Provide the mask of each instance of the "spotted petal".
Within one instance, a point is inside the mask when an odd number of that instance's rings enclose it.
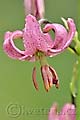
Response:
[[[76,31],[76,28],[73,20],[74,19],[68,18],[67,23],[69,27],[69,31],[68,31],[64,28],[65,27],[59,24],[54,23],[56,24],[48,24],[44,27],[43,31],[46,32],[50,32],[48,31],[53,30],[55,33],[55,37],[53,41],[53,47],[49,49],[48,50],[48,54],[49,56],[53,56],[58,54],[65,50],[70,44],[71,43]]]
[[[37,51],[41,51],[45,53],[43,54],[47,54],[47,49],[49,46],[50,48],[53,42],[52,39],[51,39],[49,34],[47,33],[44,34],[41,29],[39,23],[34,16],[30,15],[28,15],[25,20],[26,20],[25,28],[21,31],[17,30],[19,31],[11,32],[7,32],[5,35],[3,47],[5,52],[7,53],[9,57],[16,59],[23,60],[35,61],[36,59],[35,60],[35,55]],[[15,46],[14,41],[15,39],[16,41],[16,38],[22,38],[23,43],[24,45],[24,49],[26,50],[22,51],[20,50]]]
[[[28,15],[25,20],[26,20],[26,22],[23,34],[24,44],[25,50],[27,50],[29,54],[33,55],[34,54],[38,51],[41,51],[45,53],[46,55],[47,53],[47,49],[52,47],[52,44],[53,42],[49,34],[47,33],[43,33],[40,27],[39,23],[34,16],[30,15]]]
[[[24,51],[19,50],[15,45],[13,41],[13,40],[17,38],[21,38],[23,34],[21,31],[16,31],[14,32],[6,32],[5,35],[4,40],[5,38],[3,45],[4,50],[8,56],[14,59],[18,59],[23,56],[24,56]]]

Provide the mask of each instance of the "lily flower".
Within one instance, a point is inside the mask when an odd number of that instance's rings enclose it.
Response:
[[[44,0],[24,0],[25,13],[26,15],[31,14],[37,18],[37,19],[44,18],[45,9],[44,4]]]
[[[57,111],[57,104],[53,104],[53,105],[50,110],[48,118],[48,120],[76,120],[76,113],[75,106],[73,104],[67,103],[67,105],[66,103],[59,114]]]
[[[5,35],[4,39],[3,48],[5,52],[10,58],[17,59],[22,61],[25,60],[34,62],[35,61],[39,60],[41,65],[41,72],[44,84],[46,91],[48,91],[50,87],[54,84],[57,89],[59,86],[59,82],[58,77],[56,72],[47,62],[46,58],[47,56],[51,57],[61,53],[62,52],[69,46],[74,36],[76,29],[75,24],[73,20],[74,19],[68,18],[67,22],[69,29],[69,31],[67,31],[65,27],[63,25],[56,23],[47,23],[43,29],[41,29],[41,24],[45,23],[47,22],[42,19],[39,21],[36,20],[36,17],[32,16],[33,15],[28,15],[25,20],[25,27],[22,31],[18,30],[17,30],[13,32],[9,32],[11,31],[6,32]],[[17,38],[21,38],[23,42],[24,46],[24,50],[19,50],[21,49],[17,48],[14,42],[14,40],[19,39]],[[36,79],[36,67],[34,67],[33,70],[32,77],[35,88],[38,90],[38,85]],[[53,30],[55,34],[55,36],[54,41],[51,37],[49,31],[52,30]]]

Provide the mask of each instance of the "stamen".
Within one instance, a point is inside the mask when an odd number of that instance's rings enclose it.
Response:
[[[57,74],[55,70],[50,66],[49,67],[49,68],[53,76],[53,84],[55,84],[56,88],[59,88],[59,82]]]
[[[45,64],[44,66],[41,66],[41,72],[44,84],[44,86],[47,92],[49,91],[49,84],[48,79],[45,68]]]
[[[49,84],[49,87],[52,87],[53,83],[53,78],[52,74],[49,69],[49,66],[47,65],[45,65],[47,75]]]
[[[37,91],[38,89],[38,84],[36,80],[36,67],[34,67],[33,70],[32,74],[32,78],[34,86],[36,89]]]

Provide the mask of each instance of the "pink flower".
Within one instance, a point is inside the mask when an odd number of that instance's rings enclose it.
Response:
[[[55,23],[51,24],[46,24],[44,28],[41,31],[41,25],[42,23],[46,23],[47,22],[42,19],[39,21],[36,20],[36,17],[32,16],[33,15],[28,15],[25,20],[26,22],[25,27],[22,31],[18,30],[17,30],[13,32],[9,32],[9,31],[5,33],[4,42],[3,47],[6,54],[10,57],[14,59],[22,60],[26,60],[34,62],[35,61],[39,60],[41,65],[41,72],[44,84],[46,91],[48,91],[50,87],[54,84],[56,87],[57,89],[59,86],[59,82],[57,74],[55,70],[51,67],[48,64],[45,57],[47,56],[51,57],[61,53],[62,52],[69,46],[74,36],[76,29],[73,19],[69,18],[68,18],[67,22],[69,29],[69,31],[66,30],[63,25]],[[23,42],[24,46],[24,50],[21,50],[15,46],[14,40],[18,39],[16,38],[21,38]],[[38,89],[38,85],[36,79],[36,67],[34,67],[32,76],[34,85],[36,89]],[[53,30],[55,34],[55,36],[54,41],[51,37],[49,31],[52,30]]]
[[[24,0],[25,11],[26,15],[30,14],[34,15],[37,19],[45,17],[44,16],[45,9],[44,6],[44,0]]]
[[[67,105],[66,103],[59,114],[57,111],[57,104],[53,104],[53,105],[50,110],[48,118],[48,120],[76,120],[76,114],[75,116],[76,112],[75,107],[73,104],[67,103]]]

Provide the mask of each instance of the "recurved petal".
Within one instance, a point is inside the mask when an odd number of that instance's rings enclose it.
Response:
[[[53,41],[53,47],[49,49],[48,50],[48,55],[53,56],[58,54],[68,47],[70,44],[75,34],[76,29],[75,24],[73,20],[74,19],[69,18],[67,21],[69,27],[69,31],[67,33],[67,31],[63,25],[58,24],[54,23],[56,24],[48,24],[44,27],[43,32],[50,32],[48,31],[53,30],[55,34],[55,37]]]
[[[59,24],[55,24],[57,23],[53,24],[47,24],[43,30],[43,32],[50,32],[48,31],[53,30],[55,35],[55,39],[54,37],[52,48],[48,49],[48,54],[53,55],[53,56],[57,54],[62,51],[63,47],[64,47],[65,43],[67,40],[67,30],[64,28],[65,27]]]
[[[67,41],[63,49],[64,49],[70,45],[70,43],[71,43],[76,31],[76,27],[73,19],[69,18],[68,18],[67,22],[69,29],[67,40]]]
[[[19,50],[15,45],[14,42],[15,39],[20,38],[22,37],[23,33],[20,31],[16,31],[14,32],[6,32],[4,38],[3,48],[6,54],[10,57],[14,59],[18,59],[23,56],[24,56],[24,51]]]
[[[75,113],[76,115],[75,106],[73,104],[67,103],[63,108],[60,114],[59,119],[60,120],[76,120]]]

